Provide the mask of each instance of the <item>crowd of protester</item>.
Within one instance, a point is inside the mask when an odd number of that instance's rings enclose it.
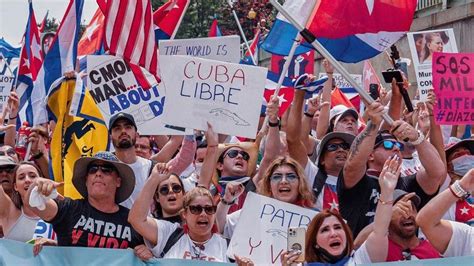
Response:
[[[101,151],[90,157],[79,158],[74,165],[72,183],[83,199],[72,199],[58,194],[57,189],[64,184],[50,179],[48,150],[52,127],[33,127],[27,139],[31,149],[27,158],[16,150],[18,140],[15,125],[18,114],[18,96],[12,91],[8,101],[8,120],[0,129],[4,132],[3,145],[0,149],[0,233],[2,238],[33,243],[31,251],[38,255],[44,246],[75,246],[101,248],[134,249],[139,259],[164,258],[195,259],[236,263],[240,265],[254,265],[249,258],[226,255],[228,244],[241,218],[241,211],[249,191],[283,202],[319,211],[306,230],[305,262],[340,263],[368,263],[474,255],[474,203],[471,194],[474,190],[474,140],[472,136],[462,139],[457,128],[448,131],[435,123],[433,112],[436,97],[432,90],[426,102],[417,104],[414,112],[408,113],[404,108],[399,86],[394,80],[391,86],[391,94],[366,105],[363,115],[354,109],[341,105],[330,107],[334,68],[324,63],[328,79],[319,95],[305,101],[305,90],[296,91],[292,104],[283,116],[279,118],[279,99],[273,95],[268,105],[255,140],[238,141],[235,137],[215,133],[210,123],[207,131],[185,136],[141,136],[133,116],[122,112],[115,114],[108,123],[113,152]],[[287,250],[280,255],[281,265],[297,265],[301,250]],[[50,229],[50,236],[38,236],[35,231],[38,227]],[[391,125],[384,121],[383,114],[387,114],[395,121]]]

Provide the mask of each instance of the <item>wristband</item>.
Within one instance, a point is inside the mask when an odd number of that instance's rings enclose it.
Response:
[[[314,114],[311,114],[307,112],[304,112],[304,115],[310,118],[313,118],[314,116]]]
[[[280,126],[280,120],[277,120],[277,122],[273,123],[270,121],[268,121],[268,126],[271,127],[276,127]]]
[[[233,200],[229,202],[227,201],[222,197],[220,201],[225,205],[231,206],[231,205],[235,204],[236,199],[233,199]]]
[[[421,144],[425,139],[425,137],[423,133],[419,130],[418,131],[418,137],[415,141],[411,142],[411,144],[416,146],[417,145]]]
[[[12,120],[17,118],[18,117],[18,113],[16,116],[12,117],[9,116],[9,120]]]
[[[449,187],[451,191],[457,198],[462,199],[467,199],[470,195],[470,193],[465,190],[464,189],[460,184],[459,180],[457,180]]]
[[[379,198],[378,201],[380,204],[385,205],[393,205],[394,200],[393,199],[389,201],[384,201]]]

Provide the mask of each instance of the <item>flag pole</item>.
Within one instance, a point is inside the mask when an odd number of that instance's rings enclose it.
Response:
[[[235,20],[237,24],[239,30],[242,37],[251,57],[252,61],[254,65],[257,65],[253,54],[251,50],[242,28],[240,24],[239,19],[232,4],[231,0],[227,0],[227,2],[231,9]]]
[[[326,58],[353,87],[357,90],[359,94],[364,100],[370,104],[374,101],[366,91],[351,77],[349,72],[324,48],[309,30],[305,28],[301,25],[275,0],[270,0],[270,2],[291,24],[297,28],[301,35],[307,42],[311,43],[314,48]],[[383,117],[386,122],[391,125],[393,124],[393,120],[388,114],[384,112]]]
[[[280,90],[285,76],[288,70],[294,55],[297,47],[298,47],[299,43],[301,40],[301,35],[298,33],[295,40],[294,41],[288,55],[286,59],[279,77],[278,83],[274,93],[275,96],[278,96],[279,90]]]

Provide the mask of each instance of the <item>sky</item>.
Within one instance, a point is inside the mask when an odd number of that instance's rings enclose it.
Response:
[[[0,37],[3,37],[7,42],[16,47],[20,47],[20,42],[25,29],[28,18],[29,11],[28,8],[28,0],[0,0]],[[40,23],[43,19],[48,9],[49,11],[49,18],[53,17],[61,21],[63,17],[69,2],[68,0],[33,0],[33,6],[37,22]],[[88,23],[92,17],[98,6],[97,5],[96,0],[85,0],[83,9],[82,20],[84,24]]]

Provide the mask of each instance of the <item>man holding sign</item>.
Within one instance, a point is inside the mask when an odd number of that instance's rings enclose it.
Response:
[[[434,109],[434,113],[437,124],[454,125],[465,125],[474,124],[474,54],[435,53],[433,57],[433,86],[438,99]]]

